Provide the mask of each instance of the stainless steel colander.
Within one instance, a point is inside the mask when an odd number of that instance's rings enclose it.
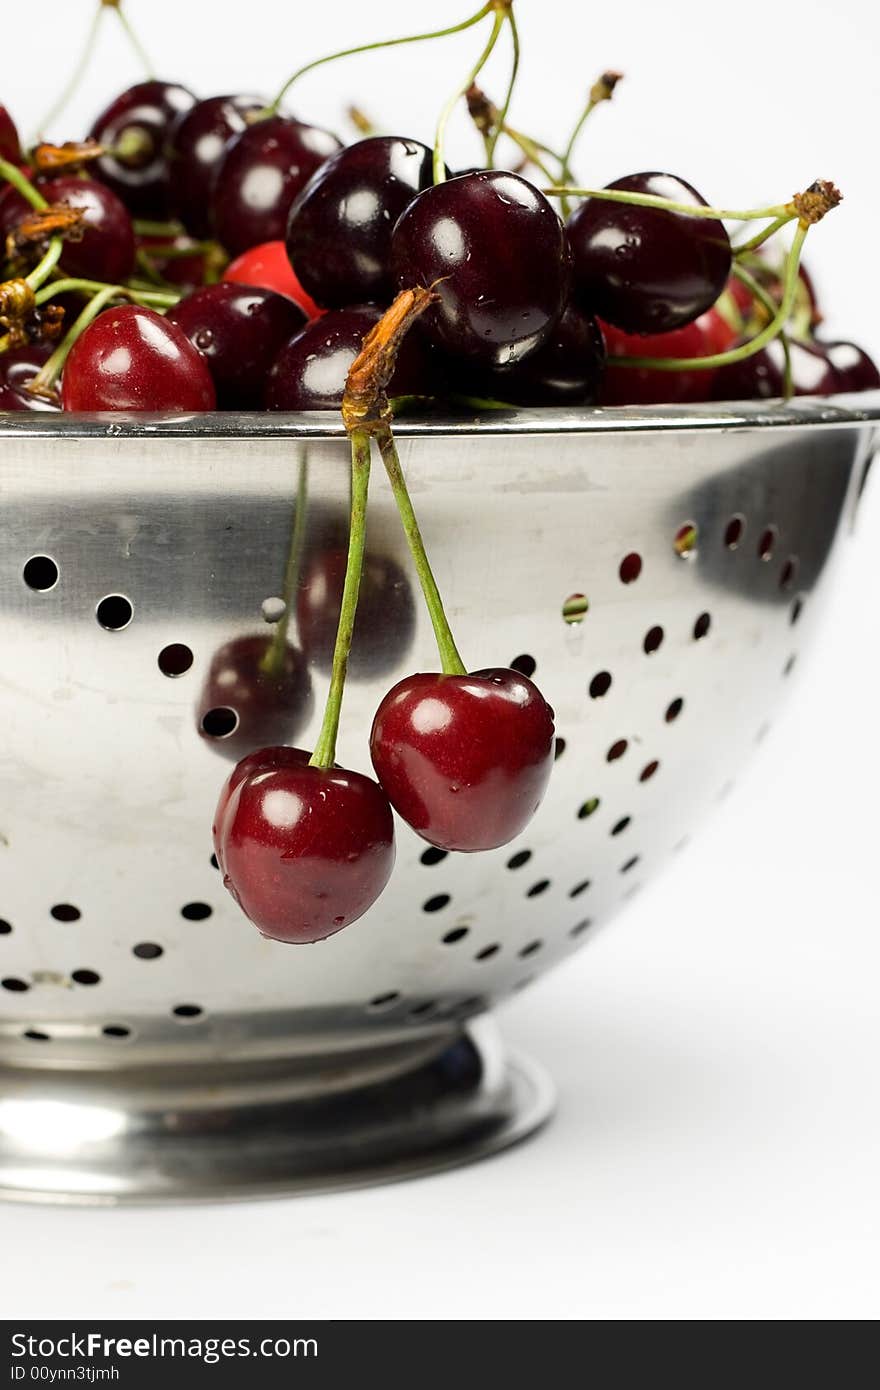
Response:
[[[218,789],[242,740],[261,727],[227,669],[229,645],[277,619],[303,448],[309,454],[298,611],[315,602],[347,523],[348,450],[340,429],[323,416],[147,418],[7,417],[0,426],[0,775],[0,1193],[62,1201],[207,1198],[341,1186],[438,1168],[506,1146],[547,1117],[552,1091],[537,1069],[503,1053],[485,1011],[582,947],[677,849],[727,789],[777,714],[802,645],[811,638],[838,538],[854,515],[880,410],[877,394],[787,406],[502,414],[475,420],[400,423],[401,456],[461,651],[473,667],[512,664],[532,674],[556,710],[560,750],[547,800],[520,841],[482,856],[442,855],[399,825],[397,872],[369,916],[324,944],[295,948],[264,941],[239,913],[212,862],[210,826]],[[404,673],[437,666],[431,629],[417,598],[390,490],[375,469],[368,542],[377,588],[360,626],[339,743],[339,761],[367,772],[369,722],[382,693]],[[312,630],[306,675],[288,713],[290,741],[311,745],[327,685],[326,652]]]

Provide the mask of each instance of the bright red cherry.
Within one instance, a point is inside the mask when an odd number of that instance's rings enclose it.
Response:
[[[817,342],[813,345],[824,354],[837,375],[836,391],[844,392],[859,391],[880,388],[880,372],[871,357],[861,348],[849,341]]]
[[[290,643],[286,643],[278,669],[266,670],[266,663],[273,650],[272,637],[262,633],[234,638],[215,653],[199,696],[197,718],[199,732],[209,746],[222,755],[238,760],[253,750],[294,739],[311,717],[313,706],[312,684],[304,654]],[[212,733],[211,711],[234,711],[236,722],[234,729],[220,738]]]
[[[197,290],[168,311],[166,321],[177,325],[206,360],[215,384],[219,409],[255,410],[261,407],[267,372],[283,346],[306,322],[305,313],[289,299],[267,290],[231,283],[220,283]]]
[[[714,307],[687,326],[667,333],[655,335],[628,334],[610,324],[602,324],[608,355],[621,357],[646,356],[661,358],[686,358],[710,356],[725,351],[736,340],[736,332]],[[649,368],[631,368],[608,365],[598,394],[601,405],[626,405],[699,402],[710,398],[714,373],[712,369],[688,371],[665,371]]]
[[[59,409],[56,405],[32,395],[23,389],[34,377],[51,355],[52,347],[46,344],[30,344],[25,346],[8,350],[0,355],[0,411],[49,411]]]
[[[359,773],[339,768],[320,769],[309,766],[309,754],[296,748],[267,748],[246,758],[233,772],[220,797],[214,824],[215,848],[226,886],[245,913],[265,937],[300,945],[325,939],[361,917],[374,904],[389,880],[395,857],[392,813],[385,794],[375,781]]]
[[[4,105],[0,105],[0,157],[18,165],[21,161],[22,154],[18,132],[15,124],[8,110]]]
[[[784,393],[784,351],[778,337],[760,351],[740,361],[718,369],[714,374],[710,397],[715,400],[779,399]],[[838,374],[825,354],[818,346],[790,339],[793,395],[830,395],[840,389]]]
[[[330,311],[308,325],[281,350],[268,376],[264,400],[268,410],[293,411],[340,408],[349,369],[360,351],[365,336],[381,316],[381,311],[370,305],[356,308]],[[430,350],[416,333],[409,333],[401,344],[394,375],[388,389],[388,395],[431,394],[436,371],[430,358]]]
[[[319,317],[324,311],[305,291],[292,267],[283,241],[272,241],[252,248],[231,262],[223,273],[223,280],[265,288],[287,297],[299,304],[309,319]]]
[[[141,217],[164,218],[169,212],[169,177],[167,146],[172,129],[183,113],[194,105],[196,97],[181,85],[155,80],[149,80],[135,85],[123,92],[97,117],[89,133],[92,138],[115,152],[103,156],[97,164],[101,179],[114,190],[132,212]]]
[[[305,289],[326,307],[345,307],[355,302],[391,302],[396,288],[391,265],[391,240],[394,224],[415,195],[432,185],[432,151],[420,142],[399,137],[378,136],[362,140],[338,152],[323,164],[291,205],[287,229],[287,252]]]
[[[210,411],[216,407],[216,394],[208,365],[180,328],[149,309],[134,305],[113,306],[100,314],[75,343],[65,365],[62,384],[62,405],[67,411]]]
[[[351,648],[348,660],[348,676],[354,679],[371,679],[399,667],[412,643],[415,629],[415,611],[411,587],[406,575],[394,559],[369,553],[365,556]],[[311,663],[324,671],[331,667],[342,597],[348,551],[340,546],[329,548],[315,555],[304,569],[297,598],[297,625],[300,639]]]
[[[399,218],[392,235],[392,261],[399,288],[436,284],[439,300],[422,318],[423,329],[436,344],[451,354],[495,367],[511,365],[544,342],[564,309],[570,280],[570,253],[564,230],[555,210],[534,186],[516,174],[495,170],[460,176],[428,188],[413,200]]]
[[[724,288],[731,269],[730,241],[722,222],[714,219],[591,198],[583,202],[568,219],[567,230],[574,258],[575,293],[582,306],[600,318],[630,333],[658,334],[682,327],[710,308]],[[655,195],[684,204],[706,206],[705,201],[691,185],[671,174],[651,172],[627,176],[607,185],[611,189]]]
[[[421,673],[401,680],[382,700],[373,723],[370,744],[374,769],[395,810],[426,840],[443,849],[470,852],[491,849],[510,842],[527,825],[541,802],[553,766],[554,744],[554,713],[532,681],[514,670],[492,669],[461,676]]]
[[[229,143],[214,184],[213,211],[214,223],[221,242],[230,255],[237,256],[249,248],[284,237],[290,207],[295,197],[322,163],[341,148],[338,138],[326,131],[284,116],[275,116],[252,124]]]
[[[200,100],[180,117],[172,129],[167,150],[169,169],[169,202],[171,210],[193,236],[206,239],[213,234],[211,207],[214,183],[228,144],[232,138],[247,128],[246,116],[264,108],[266,103],[256,96],[228,95]]]

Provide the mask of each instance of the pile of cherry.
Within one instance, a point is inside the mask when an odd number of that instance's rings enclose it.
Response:
[[[50,210],[76,209],[57,265],[42,286],[32,313],[0,354],[0,410],[267,410],[339,409],[347,372],[366,332],[399,288],[438,281],[440,300],[402,346],[391,396],[479,400],[520,405],[626,404],[781,396],[784,391],[782,342],[720,369],[670,371],[613,364],[629,357],[691,359],[722,353],[766,321],[767,311],[732,273],[731,241],[721,220],[589,197],[577,205],[565,225],[535,183],[517,172],[478,169],[434,183],[431,149],[414,139],[374,136],[344,147],[333,134],[282,114],[267,115],[263,100],[227,95],[199,101],[181,85],[151,79],[123,92],[98,116],[84,145],[31,165],[7,110],[0,105],[0,157],[16,165]],[[825,394],[880,385],[874,363],[852,343],[824,342],[814,333],[822,318],[810,278],[802,269],[789,333],[790,389],[796,394]],[[0,177],[0,236],[10,275],[31,271],[49,242],[51,224],[26,234],[35,209],[19,189]],[[670,174],[644,173],[617,180],[609,189],[706,206],[691,185]],[[107,285],[128,286],[46,370],[63,328]],[[772,298],[780,295],[780,269],[761,247],[751,259],[753,275]],[[35,394],[27,387],[42,367]]]
[[[821,316],[811,279],[798,261],[806,232],[841,199],[831,183],[818,182],[786,204],[741,214],[712,209],[685,179],[662,172],[631,174],[598,191],[573,187],[570,153],[586,114],[613,91],[616,74],[601,79],[566,151],[548,172],[546,147],[517,134],[473,83],[504,26],[514,33],[513,0],[491,0],[450,34],[491,19],[494,31],[483,57],[443,113],[434,150],[414,139],[373,134],[350,145],[254,96],[219,96],[200,101],[182,86],[150,78],[122,93],[96,119],[86,140],[23,149],[10,114],[0,105],[0,410],[137,411],[342,410],[352,449],[352,506],[347,555],[334,555],[339,603],[328,696],[316,749],[235,747],[245,754],[223,787],[213,826],[216,855],[229,891],[264,935],[294,943],[322,940],[363,915],[385,888],[394,862],[393,808],[420,836],[443,850],[473,852],[505,845],[525,827],[542,799],[554,757],[554,713],[530,679],[513,669],[467,670],[454,644],[406,489],[391,429],[392,411],[452,404],[484,407],[683,402],[855,391],[880,386],[878,370],[860,347],[817,337]],[[368,742],[376,779],[336,766],[336,739],[364,560],[367,490],[374,447],[385,464],[435,632],[442,669],[401,680],[380,703]],[[273,717],[302,700],[302,662],[280,623],[273,639],[250,639],[217,655],[243,711],[269,700]],[[442,159],[445,115],[465,92],[486,150],[482,166],[452,174]],[[501,136],[519,145],[527,160],[514,170],[495,167],[495,146]],[[782,261],[767,251],[770,237],[791,222],[795,237]],[[354,379],[374,385],[351,406]],[[724,224],[745,222],[734,247]]]

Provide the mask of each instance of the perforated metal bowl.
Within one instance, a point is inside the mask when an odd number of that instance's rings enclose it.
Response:
[[[483,1013],[585,944],[679,847],[725,791],[777,713],[801,647],[811,638],[838,537],[854,511],[880,409],[877,395],[767,409],[539,412],[399,425],[402,458],[460,648],[472,666],[513,664],[534,675],[556,711],[560,751],[547,799],[520,842],[481,856],[442,855],[399,826],[397,872],[371,914],[324,944],[295,948],[264,941],[239,913],[212,863],[210,829],[217,791],[229,768],[217,652],[236,637],[269,632],[262,612],[282,586],[302,445],[309,446],[305,581],[312,561],[337,544],[348,514],[348,450],[339,428],[324,416],[149,418],[7,417],[0,426],[0,598],[4,657],[0,685],[0,1191],[13,1196],[85,1201],[242,1195],[356,1183],[447,1165],[498,1148],[532,1130],[550,1110],[550,1089],[535,1068],[504,1056]],[[407,588],[411,574],[389,488],[375,469],[368,541],[381,581],[345,697],[339,761],[369,771],[367,734],[378,699],[401,674],[437,665],[429,623]],[[316,646],[292,741],[313,741],[328,678]]]

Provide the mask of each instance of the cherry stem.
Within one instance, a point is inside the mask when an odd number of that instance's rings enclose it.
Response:
[[[44,283],[52,273],[60,260],[63,250],[63,240],[59,237],[54,237],[50,240],[48,248],[41,260],[25,278],[32,291],[37,291]]]
[[[530,163],[541,173],[552,182],[553,174],[543,157],[545,153],[549,154],[558,159],[553,152],[519,131],[504,123],[502,128],[503,132],[526,156]]]
[[[154,80],[155,74],[153,65],[132,25],[128,19],[120,0],[107,6],[115,10],[120,23],[137,57],[144,69],[147,80]],[[106,4],[108,0],[102,0],[102,4]]]
[[[339,618],[332,662],[331,679],[321,728],[309,765],[320,768],[331,768],[335,763],[337,735],[363,566],[366,536],[366,513],[371,460],[370,431],[356,428],[350,432],[352,490],[349,543],[346,570]]]
[[[0,158],[0,178],[12,185],[21,196],[37,211],[45,211],[49,206],[48,202],[25,174],[15,165],[4,159]]]
[[[37,137],[41,136],[58,120],[69,104],[80,85],[90,63],[103,17],[107,7],[102,0],[98,0],[98,4],[88,31],[82,51],[68,82],[38,128]]]
[[[492,30],[488,41],[476,64],[465,79],[457,88],[442,108],[436,129],[433,158],[433,180],[435,185],[444,182],[446,177],[444,154],[445,133],[449,118],[456,105],[474,83],[491,55],[508,15],[508,11],[491,5],[487,8],[496,10]]]
[[[780,334],[789,318],[796,297],[800,254],[810,226],[800,223],[796,231],[786,259],[783,297],[772,319],[761,332],[737,347],[721,353],[697,358],[609,357],[609,365],[631,368],[648,368],[661,371],[698,370],[714,369],[744,360],[753,355]]]
[[[292,613],[294,596],[298,582],[305,536],[308,495],[308,449],[305,445],[300,449],[298,482],[291,534],[281,593],[284,604],[284,610],[276,625],[270,642],[260,664],[262,673],[271,677],[279,675],[283,668],[287,645],[287,637]]]
[[[341,58],[357,55],[366,52],[445,37],[464,31],[478,23],[496,7],[492,0],[488,0],[477,13],[456,25],[443,29],[402,37],[368,43],[341,50],[311,61],[294,72],[281,89],[273,102],[260,113],[258,118],[264,118],[276,115],[284,99],[296,81],[310,71]]]
[[[55,384],[76,341],[113,298],[118,296],[119,286],[109,286],[93,297],[81,312],[52,354],[28,384],[25,390],[36,396],[51,397],[54,393]]]
[[[673,212],[696,217],[736,221],[770,219],[778,220],[780,227],[798,215],[793,204],[775,205],[760,209],[740,210],[721,209],[697,204],[686,204],[655,195],[607,188],[599,189],[565,186],[553,186],[543,189],[544,196],[595,198],[601,200]]]
[[[463,675],[467,672],[457,648],[445,613],[442,600],[427,555],[416,516],[406,484],[392,432],[388,425],[380,425],[376,431],[376,437],[402,523],[405,535],[420,583],[437,642],[443,674]]]
[[[50,301],[59,295],[71,292],[79,292],[89,294],[97,294],[112,288],[117,296],[158,310],[167,309],[179,302],[183,293],[176,291],[163,292],[138,289],[128,285],[110,286],[106,283],[76,278],[63,278],[45,285],[35,296],[35,303],[39,305]]]
[[[510,29],[512,44],[512,69],[503,104],[499,112],[495,128],[486,139],[487,167],[494,167],[495,148],[502,131],[512,135],[506,128],[506,122],[511,105],[519,70],[521,53],[519,33],[512,5],[506,15]],[[540,162],[530,156],[537,167],[548,177],[552,179],[552,175],[547,174]]]
[[[766,227],[745,242],[732,248],[732,254],[736,259],[750,253],[755,250],[774,235],[791,220],[792,213],[787,215],[778,217]]]
[[[752,296],[760,303],[771,320],[775,317],[779,305],[754,276],[742,266],[734,263],[732,273],[749,291]],[[788,400],[793,392],[793,381],[791,355],[788,332],[781,330],[779,336],[784,356],[783,385],[784,399]]]
[[[135,219],[132,224],[136,236],[145,237],[162,237],[175,238],[185,234],[185,229],[182,223],[176,220],[168,221],[158,221],[146,219]]]

